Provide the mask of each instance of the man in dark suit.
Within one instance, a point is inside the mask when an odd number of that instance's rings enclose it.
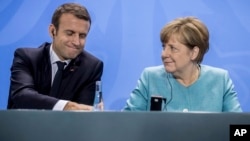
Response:
[[[95,86],[96,82],[101,80],[103,69],[103,62],[83,49],[85,44],[87,35],[89,31],[91,23],[90,15],[85,7],[74,3],[67,3],[58,7],[55,11],[52,18],[52,22],[49,28],[49,33],[53,40],[52,43],[45,43],[37,48],[20,48],[15,51],[13,62],[11,69],[11,80],[8,103],[7,109],[40,109],[63,110],[92,110],[95,94]],[[59,92],[55,94],[52,90],[55,76],[59,66],[56,64],[59,61],[66,65],[63,68],[62,80],[60,82],[59,88],[55,89]]]

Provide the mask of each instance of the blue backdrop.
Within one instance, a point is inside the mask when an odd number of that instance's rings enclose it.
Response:
[[[125,104],[126,100],[136,84],[142,70],[146,67],[161,64],[160,56],[161,52],[161,45],[159,37],[159,33],[162,27],[169,21],[181,16],[195,16],[201,19],[208,27],[211,35],[210,42],[210,49],[204,59],[203,64],[219,67],[229,70],[231,76],[235,84],[235,89],[237,90],[240,102],[244,111],[249,113],[250,109],[250,90],[249,86],[250,74],[250,41],[250,25],[249,10],[250,1],[246,0],[237,1],[225,0],[214,1],[206,0],[120,0],[55,0],[3,0],[0,5],[0,67],[1,65],[0,74],[0,109],[6,109],[10,79],[10,67],[12,62],[14,50],[18,47],[36,47],[45,41],[51,41],[48,32],[48,27],[52,14],[57,6],[65,2],[77,2],[86,6],[90,12],[93,21],[87,42],[86,49],[104,61],[103,90],[106,110],[120,110]]]

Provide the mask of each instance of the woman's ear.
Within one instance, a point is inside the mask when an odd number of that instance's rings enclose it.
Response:
[[[200,47],[196,46],[192,49],[192,54],[191,58],[192,60],[196,60],[199,54],[199,48]]]

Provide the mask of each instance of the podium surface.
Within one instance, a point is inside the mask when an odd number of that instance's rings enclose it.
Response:
[[[250,124],[250,113],[191,113],[157,112],[88,112],[44,111],[40,110],[36,111],[30,110],[4,110],[0,112],[0,141],[101,141],[178,141],[229,141],[230,133],[230,125],[237,124]]]

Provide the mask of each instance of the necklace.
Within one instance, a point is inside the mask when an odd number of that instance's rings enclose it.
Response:
[[[188,79],[184,80],[185,79],[178,79],[177,77],[177,81],[183,85],[187,87],[191,85],[198,80],[198,79],[200,75],[200,67],[198,64],[197,67],[194,68],[196,68],[194,72],[193,70],[193,74],[192,72],[191,77],[190,76],[188,81]]]

